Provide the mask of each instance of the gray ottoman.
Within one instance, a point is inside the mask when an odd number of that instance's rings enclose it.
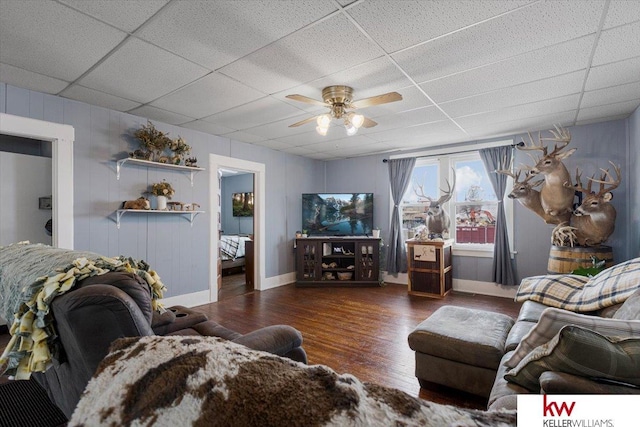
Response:
[[[423,387],[429,382],[440,384],[484,397],[488,397],[493,385],[500,361],[505,352],[505,344],[509,331],[515,322],[511,317],[501,314],[487,311],[450,306],[445,306],[438,309],[434,314],[418,325],[408,338],[409,345],[416,353],[416,376]]]

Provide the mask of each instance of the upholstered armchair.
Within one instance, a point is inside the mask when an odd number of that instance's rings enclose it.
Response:
[[[53,365],[44,373],[37,373],[32,375],[46,390],[51,400],[70,418],[82,393],[100,362],[108,352],[110,345],[116,338],[155,335],[203,335],[220,337],[246,346],[252,349],[264,351],[305,363],[307,359],[300,332],[289,326],[282,325],[268,326],[245,335],[230,330],[195,311],[181,306],[170,307],[165,313],[159,314],[152,310],[150,289],[146,282],[135,274],[122,272],[110,272],[103,275],[90,277],[79,282],[74,289],[53,299],[51,307],[59,344],[58,354],[54,354]]]

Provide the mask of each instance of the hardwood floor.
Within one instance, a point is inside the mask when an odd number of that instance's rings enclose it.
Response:
[[[441,300],[407,295],[406,286],[391,284],[383,287],[359,288],[296,288],[293,284],[261,292],[255,292],[194,308],[229,328],[244,333],[272,324],[289,324],[302,332],[304,341],[303,346],[307,352],[310,364],[323,364],[340,373],[350,373],[363,380],[397,388],[415,396],[436,402],[481,409],[487,408],[485,399],[437,386],[421,390],[414,374],[414,353],[409,347],[407,341],[408,334],[422,321],[443,305],[455,305],[499,312],[515,317],[521,305],[508,299],[466,294],[451,294]]]
[[[322,364],[330,367],[339,373],[350,373],[362,380],[400,389],[413,396],[440,403],[479,409],[486,409],[485,399],[435,385],[428,389],[421,389],[414,375],[414,353],[409,347],[407,341],[408,334],[422,321],[443,305],[454,305],[499,312],[516,317],[521,305],[509,299],[475,295],[453,293],[441,300],[407,295],[406,286],[392,284],[382,287],[358,288],[296,288],[293,284],[260,292],[252,292],[242,295],[230,296],[220,302],[193,307],[227,327],[242,333],[247,333],[261,327],[276,324],[288,324],[301,331],[310,364]],[[0,351],[7,345],[9,334],[0,335]]]
[[[222,301],[236,296],[243,295],[249,292],[253,292],[254,288],[246,283],[246,277],[244,272],[234,274],[222,276],[222,285],[219,291],[218,296],[218,301]]]

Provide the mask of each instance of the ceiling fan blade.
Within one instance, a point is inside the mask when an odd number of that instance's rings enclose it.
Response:
[[[363,108],[383,104],[403,100],[402,95],[396,92],[390,92],[388,93],[371,97],[352,102],[350,105],[351,108]]]
[[[302,95],[297,94],[293,94],[291,95],[287,95],[286,98],[301,102],[327,107],[328,105],[324,102],[313,99]]]
[[[365,116],[364,121],[361,127],[368,128],[370,128],[376,126],[378,123],[366,117]]]
[[[313,121],[316,120],[317,116],[313,116],[313,117],[308,118],[290,125],[287,127],[297,127],[302,125]]]

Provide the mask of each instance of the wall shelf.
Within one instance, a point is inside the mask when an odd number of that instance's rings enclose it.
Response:
[[[201,210],[195,211],[181,211],[147,210],[125,209],[118,209],[116,212],[116,224],[118,229],[120,229],[120,223],[121,219],[126,213],[149,214],[172,215],[179,215],[186,216],[189,222],[193,225],[193,221],[198,214],[206,212]]]
[[[193,187],[193,178],[195,173],[200,171],[204,171],[204,168],[170,164],[132,158],[124,158],[126,159],[116,160],[116,176],[118,181],[120,178],[120,172],[122,167],[127,163],[134,165],[138,165],[146,167],[161,169],[168,169],[175,170],[187,173],[190,179],[191,185]]]

